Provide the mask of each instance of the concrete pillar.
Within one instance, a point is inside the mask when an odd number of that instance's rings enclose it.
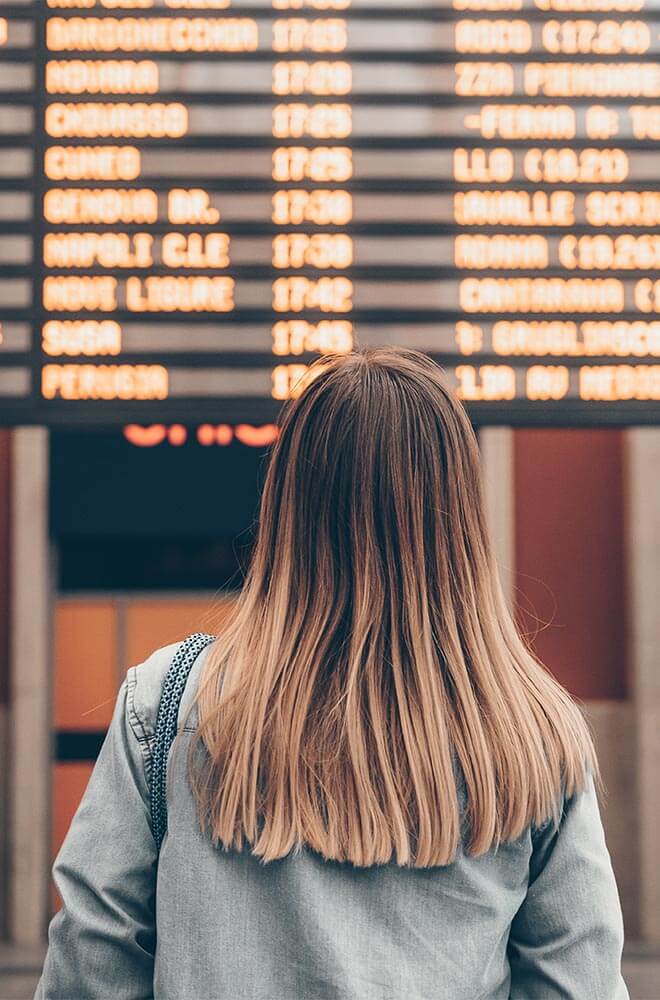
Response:
[[[51,616],[51,564],[48,533],[48,432],[41,427],[17,428],[13,435],[12,463],[11,572],[10,713],[10,830],[9,867],[11,876],[8,915],[9,935],[16,944],[35,945],[43,941],[49,907],[51,764],[51,655],[52,639]]]
[[[9,598],[10,594],[9,563],[10,516],[11,500],[11,431],[4,428],[0,430],[0,761],[6,762],[9,758],[8,711],[9,685]],[[9,786],[6,766],[0,766],[0,939],[5,938],[7,933],[7,877],[9,868],[7,831],[8,827],[8,800]]]
[[[660,945],[660,866],[658,862],[660,819],[660,618],[658,612],[658,596],[660,592],[660,427],[644,427],[629,430],[626,434],[626,510],[630,645],[628,659],[631,668],[637,736],[637,754],[639,841],[639,921],[642,939]]]
[[[496,557],[499,568],[503,591],[511,609],[514,601],[515,551],[515,527],[513,430],[508,427],[485,427],[479,430],[479,440],[482,459],[482,469],[486,506],[486,512],[495,547]]]

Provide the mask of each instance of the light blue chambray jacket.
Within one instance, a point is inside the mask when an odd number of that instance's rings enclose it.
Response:
[[[222,852],[201,835],[185,770],[186,752],[196,713],[175,740],[169,768],[169,825],[158,864],[150,824],[148,788],[151,752],[161,685],[177,644],[157,650],[143,663],[129,669],[119,691],[111,725],[85,793],[53,868],[63,906],[50,923],[48,952],[34,1000],[144,1000],[420,1000],[625,1000],[629,997],[620,972],[623,931],[620,904],[593,786],[566,803],[558,829],[553,824],[476,859],[462,854],[450,866],[414,870],[389,865],[365,869],[323,860],[310,851],[265,866],[248,853]],[[183,720],[205,657],[202,652],[190,675],[179,716]]]

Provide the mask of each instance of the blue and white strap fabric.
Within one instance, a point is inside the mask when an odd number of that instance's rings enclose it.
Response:
[[[167,806],[166,789],[167,763],[170,749],[176,734],[179,708],[188,677],[197,657],[217,636],[203,633],[194,633],[181,643],[174,656],[163,683],[157,718],[152,756],[151,789],[151,816],[152,830],[159,851],[167,828]]]

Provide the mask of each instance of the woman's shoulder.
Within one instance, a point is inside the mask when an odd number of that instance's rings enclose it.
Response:
[[[127,696],[127,710],[134,728],[140,729],[145,737],[154,736],[163,683],[176,654],[184,639],[155,649],[144,660],[128,669],[126,674]],[[192,697],[198,675],[208,647],[197,656],[191,670],[181,702],[178,718],[181,719]]]
[[[142,661],[128,669],[126,675],[127,697],[127,709],[132,722],[140,728],[148,736],[154,735],[163,682],[180,642],[175,642],[155,649]]]

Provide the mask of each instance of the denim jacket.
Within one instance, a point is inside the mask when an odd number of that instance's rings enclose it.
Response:
[[[130,668],[119,690],[112,721],[86,790],[52,870],[64,904],[50,922],[48,948],[35,1000],[351,1000],[627,1000],[620,964],[623,938],[621,909],[592,780],[584,791],[564,802],[561,818],[475,859],[461,851],[451,865],[426,869],[400,868],[393,864],[360,869],[345,863],[327,862],[310,850],[266,865],[247,852],[221,851],[202,835],[186,775],[187,746],[197,718],[195,710],[175,739],[168,765],[168,830],[158,857],[150,826],[149,783],[154,732],[161,685],[177,643],[155,651],[144,663]],[[185,718],[206,652],[192,667],[178,720]]]

